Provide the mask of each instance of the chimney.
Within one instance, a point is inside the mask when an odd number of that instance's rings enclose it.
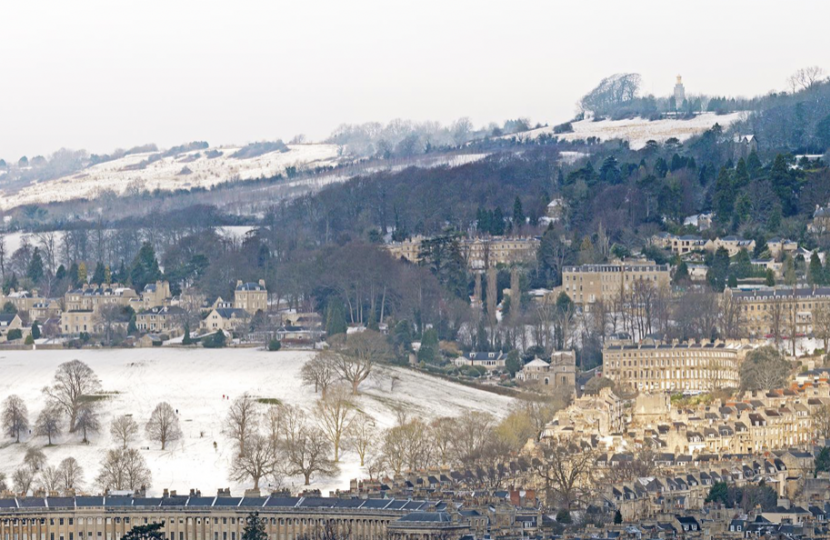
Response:
[[[237,280],[237,287],[240,287],[243,283],[243,281],[241,280]]]
[[[164,488],[163,493],[163,498],[169,498],[170,494],[169,495],[169,490],[166,488]]]
[[[258,282],[260,286],[262,286],[264,289],[266,285],[264,279],[260,279]]]

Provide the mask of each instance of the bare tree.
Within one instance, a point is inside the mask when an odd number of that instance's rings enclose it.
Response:
[[[338,472],[337,466],[329,457],[331,450],[331,444],[323,431],[310,423],[303,410],[293,406],[282,406],[283,414],[283,422],[281,428],[282,435],[280,442],[287,465],[286,475],[300,475],[304,477],[305,485],[310,485],[311,476],[318,473],[326,476],[332,476]]]
[[[110,432],[113,439],[120,444],[122,448],[127,448],[130,442],[138,435],[139,427],[131,415],[122,415],[111,422]]]
[[[362,412],[358,412],[347,428],[346,433],[348,447],[354,450],[358,455],[360,459],[360,466],[364,467],[369,450],[377,443],[378,433],[374,419],[370,416]]]
[[[156,406],[145,428],[147,434],[150,439],[161,443],[161,450],[165,450],[167,443],[178,440],[183,436],[179,425],[177,416],[173,408],[166,402],[162,402]]]
[[[231,478],[242,483],[250,478],[254,483],[253,489],[259,489],[260,481],[264,478],[277,475],[280,460],[274,446],[268,438],[258,433],[248,434],[244,452],[240,452],[235,456],[231,468]]]
[[[224,432],[232,439],[238,442],[239,448],[239,454],[245,454],[245,450],[246,440],[257,431],[260,417],[257,407],[257,403],[250,394],[246,392],[232,403],[225,421]]]
[[[39,448],[33,447],[28,449],[24,457],[24,464],[34,471],[40,471],[46,464],[46,457],[43,451]]]
[[[591,499],[597,487],[596,466],[596,452],[580,447],[576,442],[549,440],[541,448],[541,456],[533,461],[532,466],[534,471],[544,483],[548,506],[557,506],[569,510],[574,505]]]
[[[314,387],[314,393],[320,391],[323,399],[325,399],[328,388],[337,377],[337,372],[334,366],[336,360],[333,353],[329,351],[321,351],[311,360],[306,363],[301,370],[301,376],[303,384]]]
[[[100,380],[91,368],[79,360],[74,360],[59,365],[54,377],[53,385],[42,390],[51,400],[57,403],[66,413],[69,419],[69,426],[70,432],[74,432],[76,428],[76,421],[78,412],[84,397],[100,390]]]
[[[8,489],[7,478],[5,473],[0,473],[0,491],[7,491]],[[0,239],[2,238],[1,236]]]
[[[811,67],[801,68],[788,78],[788,83],[790,84],[793,93],[799,90],[806,90],[808,91],[814,89],[819,83],[825,79],[826,73],[824,69],[818,66],[809,66]]]
[[[386,468],[386,461],[384,455],[377,455],[367,462],[366,470],[371,481],[378,480],[385,474]]]
[[[127,448],[128,449],[117,448],[108,451],[102,463],[100,472],[96,479],[97,485],[103,490],[135,490],[145,487],[149,487],[151,480],[151,474],[141,454],[135,449]]]
[[[61,488],[61,479],[59,471],[56,467],[50,465],[43,468],[39,476],[40,480],[40,484],[43,489],[48,492],[57,491]]]
[[[478,411],[472,411],[464,417],[463,421],[458,422],[458,429],[453,440],[453,447],[456,458],[459,462],[469,465],[483,457],[487,446],[492,441],[494,422],[493,417],[489,414]]]
[[[826,303],[817,303],[816,307],[813,311],[813,328],[815,336],[823,341],[825,354],[827,354],[830,346],[830,306]]]
[[[14,437],[16,443],[20,443],[20,433],[29,429],[28,411],[24,402],[18,395],[11,395],[4,401],[3,408],[2,419],[4,432],[10,437]]]
[[[57,403],[49,403],[42,411],[38,417],[35,427],[35,434],[41,436],[46,436],[48,439],[48,445],[51,446],[53,438],[61,433],[63,428],[62,409]]]
[[[377,332],[366,330],[366,331],[349,335],[340,335],[332,338],[332,350],[338,354],[332,356],[335,369],[342,379],[352,384],[352,393],[357,396],[359,384],[368,378],[372,371],[374,365],[386,359],[391,355],[389,347],[384,337]]]
[[[83,469],[74,457],[68,457],[61,461],[58,468],[60,479],[64,489],[68,490],[78,488],[82,482],[83,474]]]
[[[81,430],[83,437],[81,442],[88,443],[88,433],[98,433],[100,430],[100,422],[97,410],[97,403],[93,401],[83,401],[79,407],[76,422],[76,428]]]
[[[23,467],[18,469],[13,473],[12,480],[15,492],[22,495],[26,495],[29,491],[35,479],[35,474],[29,467]]]
[[[325,399],[317,400],[314,411],[318,424],[332,444],[334,455],[333,459],[335,463],[339,462],[339,458],[342,438],[354,418],[354,405],[349,398],[348,390],[341,385],[333,387],[328,393]]]
[[[443,417],[433,420],[430,424],[430,433],[431,443],[435,453],[436,460],[441,467],[446,467],[454,463],[455,452],[453,450],[453,445],[458,428],[458,422],[455,418],[447,417]]]

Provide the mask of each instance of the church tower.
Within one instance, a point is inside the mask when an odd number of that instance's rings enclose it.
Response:
[[[677,109],[681,108],[685,99],[686,99],[685,92],[685,88],[682,82],[682,78],[679,74],[676,80],[676,84],[674,88],[674,93],[675,105]]]

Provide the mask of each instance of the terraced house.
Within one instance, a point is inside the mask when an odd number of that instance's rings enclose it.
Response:
[[[630,387],[642,392],[702,392],[720,388],[737,388],[740,384],[739,369],[742,361],[751,346],[740,341],[724,342],[720,341],[684,342],[664,343],[651,340],[635,344],[631,341],[612,341],[603,349],[603,375],[620,385]]]
[[[202,497],[197,492],[188,497],[172,494],[159,498],[116,496],[36,497],[0,499],[0,539],[5,540],[118,540],[134,526],[162,522],[164,538],[168,540],[240,540],[248,517],[253,512],[258,512],[270,540],[298,540],[302,538],[340,537],[367,540],[385,540],[395,530],[395,538],[427,540],[432,538],[455,539],[469,532],[469,522],[442,512],[433,511],[434,502],[388,499],[345,499],[316,497],[260,496],[232,497],[227,493],[212,497]]]
[[[724,294],[732,299],[738,304],[740,316],[739,320],[743,333],[751,337],[784,337],[809,335],[814,332],[814,324],[820,311],[830,309],[830,287],[799,288],[783,287],[747,291],[727,289]]]

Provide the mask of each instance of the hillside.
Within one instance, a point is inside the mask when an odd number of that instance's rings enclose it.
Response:
[[[32,423],[45,404],[40,390],[50,382],[59,363],[77,359],[85,362],[100,376],[104,392],[113,393],[102,408],[102,433],[92,436],[90,445],[81,444],[79,435],[63,435],[56,446],[43,449],[50,464],[56,465],[67,456],[76,457],[84,468],[84,487],[93,491],[92,484],[104,451],[112,446],[109,427],[112,418],[130,413],[143,429],[136,447],[140,448],[153,474],[151,493],[159,494],[165,487],[182,491],[197,487],[207,494],[228,485],[237,493],[245,487],[229,480],[228,471],[234,448],[221,432],[221,424],[231,403],[223,395],[234,398],[247,391],[258,397],[275,399],[309,409],[316,398],[311,389],[301,386],[299,371],[311,353],[293,352],[270,353],[249,349],[221,350],[194,350],[145,349],[141,350],[20,351],[0,354],[0,399],[12,394],[19,394],[28,405]],[[399,368],[385,367],[362,386],[359,407],[376,419],[380,427],[389,427],[394,421],[393,407],[402,406],[411,416],[425,419],[445,415],[461,415],[472,409],[503,415],[513,400]],[[162,453],[156,444],[145,439],[143,428],[153,408],[161,401],[167,401],[178,411],[184,438]],[[44,448],[46,439],[38,437],[19,445],[4,439],[0,448],[0,471],[10,476],[21,463],[28,444]],[[360,475],[358,460],[354,452],[343,455],[340,474],[336,478],[312,480],[314,487],[323,490],[348,487],[348,481]],[[301,481],[290,479],[289,486],[300,487]],[[394,392],[389,392],[394,377]]]
[[[287,167],[295,167],[298,171],[336,165],[342,162],[337,145],[325,144],[288,145],[288,152],[273,151],[250,157],[232,157],[241,147],[227,147],[193,150],[159,158],[156,152],[131,154],[121,158],[91,166],[73,174],[23,187],[15,192],[0,190],[0,209],[7,209],[26,204],[65,201],[82,198],[94,198],[108,191],[121,195],[130,190],[169,190],[207,188],[232,180],[244,180],[285,174]]]
[[[739,112],[728,114],[702,113],[689,120],[675,119],[649,120],[641,117],[619,120],[607,120],[595,121],[588,119],[571,123],[574,132],[555,134],[553,127],[543,127],[518,135],[504,136],[508,138],[518,137],[522,139],[543,136],[555,136],[564,141],[583,140],[593,136],[603,141],[619,139],[628,141],[632,149],[641,149],[649,139],[662,143],[673,137],[682,142],[709,129],[718,123],[724,129],[736,122],[745,118],[746,113]]]

